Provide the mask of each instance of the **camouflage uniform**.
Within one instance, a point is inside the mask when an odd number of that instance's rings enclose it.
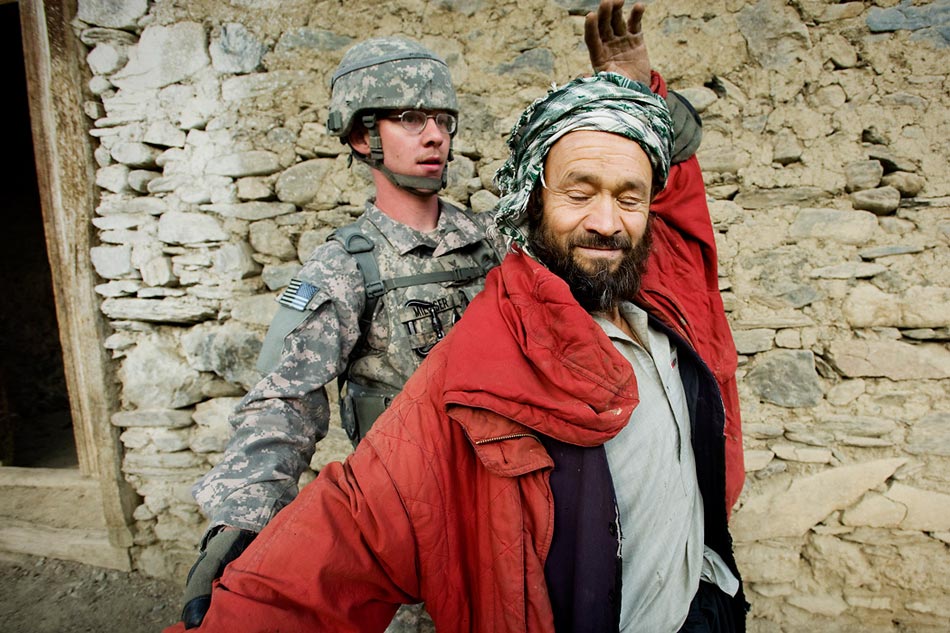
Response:
[[[449,329],[484,283],[483,277],[461,285],[445,282],[394,289],[380,298],[361,350],[359,320],[366,302],[363,278],[352,256],[333,240],[317,248],[296,279],[316,289],[305,306],[300,323],[285,339],[279,362],[241,401],[230,421],[235,431],[223,460],[195,485],[194,494],[213,525],[228,525],[257,532],[296,495],[298,477],[309,464],[317,442],[327,434],[330,414],[325,385],[345,371],[351,358],[350,377],[367,386],[398,392],[434,342]],[[437,229],[427,235],[389,218],[370,202],[356,224],[374,243],[381,279],[479,266],[475,258],[479,242],[485,239],[489,214],[467,214],[442,201]]]

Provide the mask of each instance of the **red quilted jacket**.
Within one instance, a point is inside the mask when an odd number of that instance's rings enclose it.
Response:
[[[553,503],[547,478],[552,462],[534,432],[584,446],[600,445],[621,430],[638,402],[633,372],[589,315],[575,303],[565,283],[529,258],[513,253],[489,277],[485,288],[450,335],[436,347],[346,464],[331,464],[260,535],[243,555],[224,572],[201,631],[384,631],[399,602],[424,600],[438,630],[528,632],[554,630],[543,567],[553,532]]]

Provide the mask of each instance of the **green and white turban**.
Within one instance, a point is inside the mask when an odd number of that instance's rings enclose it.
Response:
[[[588,130],[616,133],[640,144],[652,164],[654,193],[663,188],[669,173],[673,141],[672,121],[665,101],[642,84],[615,73],[601,72],[594,76],[576,79],[560,88],[555,88],[526,108],[507,140],[510,151],[508,159],[494,177],[494,183],[503,196],[496,207],[494,220],[499,232],[510,246],[515,242],[524,248],[527,238],[527,206],[529,198],[541,175],[547,154],[556,141],[571,131]]]

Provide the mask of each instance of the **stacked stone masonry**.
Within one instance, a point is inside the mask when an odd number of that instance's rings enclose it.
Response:
[[[739,350],[747,483],[732,520],[738,557],[748,585],[751,631],[946,631],[950,615],[950,52],[950,0],[837,2],[810,0],[665,1],[648,3],[646,23],[652,62],[703,116],[704,138],[700,153],[720,255],[720,285]],[[218,459],[229,435],[228,413],[257,378],[253,364],[281,289],[327,233],[357,216],[371,186],[364,169],[348,165],[346,148],[324,132],[329,76],[347,46],[369,35],[402,33],[420,40],[448,59],[463,109],[446,196],[487,213],[497,199],[491,178],[505,156],[505,136],[522,108],[551,85],[587,72],[582,16],[597,5],[593,0],[418,0],[370,1],[80,0],[75,30],[88,50],[86,106],[100,196],[94,221],[101,244],[90,252],[111,334],[106,340],[122,383],[122,409],[112,416],[125,448],[123,471],[143,500],[135,512],[135,565],[149,574],[184,578],[205,524],[190,495],[190,485]],[[319,447],[311,468],[346,455],[348,444],[338,426]]]

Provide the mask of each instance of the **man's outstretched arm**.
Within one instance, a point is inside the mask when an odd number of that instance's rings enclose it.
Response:
[[[681,271],[680,277],[692,281],[683,306],[696,330],[698,350],[719,379],[727,415],[726,428],[726,505],[729,509],[736,503],[744,480],[740,416],[735,376],[736,352],[718,289],[718,257],[703,178],[695,153],[701,141],[702,129],[699,116],[685,98],[667,88],[663,78],[652,69],[642,26],[645,5],[634,3],[627,20],[623,19],[624,0],[601,0],[598,11],[587,14],[585,24],[585,40],[594,72],[611,71],[644,83],[656,94],[666,99],[673,119],[674,137],[673,163],[666,187],[651,202],[651,213],[662,221],[655,224],[654,247],[653,266],[648,268],[646,286],[652,282],[664,285],[659,279],[661,269],[675,268]]]
[[[419,602],[419,593],[416,544],[406,511],[389,475],[370,446],[362,447],[344,464],[333,462],[264,528],[239,558],[227,566],[219,581],[215,582],[209,609],[196,633],[255,633],[261,631],[332,631],[342,633],[383,632],[401,603]],[[179,622],[164,633],[184,633],[184,624]]]

